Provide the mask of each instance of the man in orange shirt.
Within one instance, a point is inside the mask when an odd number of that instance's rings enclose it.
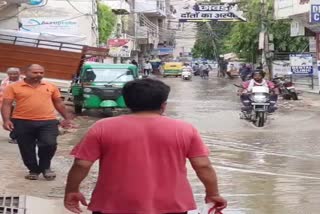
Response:
[[[52,158],[53,158],[57,148],[58,122],[55,111],[56,110],[63,116],[65,120],[61,122],[61,126],[71,126],[71,116],[67,112],[58,89],[55,85],[42,81],[44,76],[45,70],[42,66],[34,64],[29,66],[26,71],[26,78],[22,81],[7,86],[4,92],[3,99],[3,103],[1,111],[4,124],[3,125],[4,129],[10,131],[14,130],[21,155],[25,165],[29,170],[29,174],[24,177],[30,180],[38,180],[40,172],[48,180],[55,180],[56,174],[50,168]],[[16,105],[11,118],[11,110],[13,102],[16,102]],[[39,161],[37,160],[36,149],[38,145],[38,153]]]

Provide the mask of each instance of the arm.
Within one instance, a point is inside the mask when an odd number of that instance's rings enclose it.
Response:
[[[71,114],[67,112],[66,108],[61,98],[59,97],[60,98],[55,98],[53,99],[53,103],[55,107],[56,110],[62,115],[64,119],[69,120],[73,119],[72,118]]]
[[[87,176],[93,163],[94,162],[77,159],[75,159],[75,160],[72,167],[69,172],[65,191],[65,196],[64,203],[66,208],[72,212],[77,213],[83,212],[80,208],[79,203],[80,201],[82,205],[87,206],[87,203],[85,198],[80,192],[80,185],[81,183]]]
[[[199,157],[195,158],[190,158],[190,162],[198,177],[205,187],[207,196],[219,196],[219,192],[217,178],[215,170],[214,170],[208,157]]]
[[[81,183],[87,176],[94,162],[77,159],[75,159],[75,160],[72,167],[71,168],[68,175],[65,193],[67,194],[77,192],[79,192],[79,188]]]
[[[9,121],[11,117],[11,113],[12,109],[13,100],[8,99],[4,99],[3,102],[2,106],[1,111],[3,122]]]

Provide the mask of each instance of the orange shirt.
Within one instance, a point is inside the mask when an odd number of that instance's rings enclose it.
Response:
[[[55,108],[52,100],[61,97],[61,95],[57,87],[51,83],[43,82],[38,86],[34,87],[28,84],[24,81],[21,81],[10,85],[5,88],[4,92],[3,99],[15,100],[16,104],[13,114],[12,118],[18,119],[33,120],[49,120],[56,119]]]

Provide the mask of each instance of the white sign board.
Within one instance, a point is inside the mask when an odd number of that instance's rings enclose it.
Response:
[[[289,60],[283,61],[277,60],[272,62],[272,72],[273,76],[281,76],[288,75],[292,74],[291,69],[290,62]]]
[[[300,74],[309,75],[313,74],[313,58],[311,54],[292,54],[291,56],[290,54],[290,58],[291,72],[294,74]]]
[[[179,20],[179,22],[185,22],[208,21],[216,20],[229,21],[246,21],[246,17],[243,17],[243,12],[239,10],[239,8],[238,4],[234,3],[215,3],[205,2],[199,3],[193,0],[186,2],[185,5],[178,12],[177,16]]]
[[[68,17],[57,17],[53,18],[49,17],[35,17],[33,18],[21,18],[21,23],[22,25],[20,29],[22,31],[40,33],[56,33],[74,35],[79,35],[80,27],[78,21],[74,19],[72,20],[68,20]]]
[[[300,22],[293,20],[291,22],[290,34],[292,35],[290,35],[291,37],[304,36],[305,34],[305,29],[304,25]]]

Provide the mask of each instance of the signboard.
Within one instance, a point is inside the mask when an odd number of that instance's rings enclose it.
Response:
[[[192,3],[189,3],[182,8],[182,9],[178,11],[178,14],[179,22],[193,22],[210,21],[214,20],[229,21],[246,21],[246,17],[243,17],[243,12],[239,10],[238,4],[234,3],[198,3],[195,1],[189,1]]]
[[[290,60],[291,72],[294,74],[300,74],[309,75],[313,74],[313,58],[311,54],[294,54],[290,55]]]
[[[304,25],[301,22],[293,20],[291,21],[290,30],[290,36],[292,37],[301,36],[305,36],[305,29]]]
[[[310,22],[313,23],[320,23],[320,0],[311,0],[311,2],[310,7],[311,5],[310,12]]]
[[[316,39],[313,37],[309,37],[309,52],[312,53],[316,53],[317,52],[317,48]]]
[[[133,41],[129,39],[109,39],[107,43],[107,45],[109,49],[109,55],[113,57],[122,57],[127,58],[131,57],[131,53],[133,48]]]
[[[292,74],[291,70],[290,61],[288,60],[283,61],[277,60],[272,62],[272,72],[273,76],[283,76]]]
[[[49,33],[64,34],[75,35],[79,35],[80,28],[79,24],[77,20],[72,20],[62,21],[68,19],[67,17],[54,17],[56,18],[48,17],[35,17],[33,18],[21,18],[21,23],[22,25],[20,29],[22,31],[32,32],[39,33]]]

